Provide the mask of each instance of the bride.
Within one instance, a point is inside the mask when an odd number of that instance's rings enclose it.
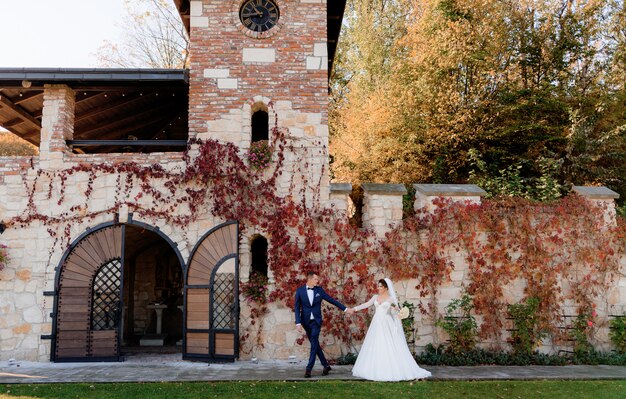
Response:
[[[355,312],[375,305],[375,313],[372,320],[352,371],[353,376],[376,381],[393,381],[410,380],[426,378],[431,376],[430,372],[419,367],[411,354],[406,341],[401,321],[398,316],[399,307],[391,279],[385,278],[378,281],[378,295],[374,295],[369,301],[352,309]]]

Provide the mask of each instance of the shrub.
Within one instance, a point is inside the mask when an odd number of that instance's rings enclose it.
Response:
[[[478,331],[475,319],[471,314],[471,311],[474,307],[471,296],[465,293],[461,299],[454,299],[446,307],[446,315],[436,321],[436,325],[442,328],[450,337],[449,350],[453,353],[457,353],[466,352],[474,348]]]
[[[539,319],[538,310],[540,302],[539,298],[535,297],[531,297],[524,303],[514,304],[508,305],[508,312],[513,320],[514,328],[511,335],[511,343],[514,353],[530,355],[541,342],[543,337],[548,333],[539,327]]]
[[[268,140],[260,140],[262,141],[253,142],[247,155],[251,168],[258,170],[264,169],[270,164],[272,155],[272,151],[268,144]]]
[[[256,272],[252,273],[248,282],[241,284],[241,291],[247,302],[255,302],[260,304],[264,304],[267,302],[268,282],[268,277],[260,273]]]
[[[584,309],[579,311],[579,313],[574,321],[571,332],[571,337],[574,342],[574,352],[576,356],[580,357],[594,352],[594,349],[590,341],[594,331],[594,319],[597,313],[592,309],[588,310]]]
[[[410,342],[414,340],[414,336],[413,336],[415,332],[414,327],[414,317],[415,305],[407,301],[402,302],[402,307],[406,307],[409,311],[409,316],[402,320],[402,324],[406,340]]]
[[[617,352],[621,354],[626,354],[626,311],[624,314],[620,316],[616,317],[610,321],[609,326],[609,336]]]

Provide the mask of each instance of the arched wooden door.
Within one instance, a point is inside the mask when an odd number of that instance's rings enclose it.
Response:
[[[185,321],[183,358],[215,362],[235,361],[239,354],[239,332],[238,323],[239,316],[238,229],[238,222],[232,221],[218,226],[207,233],[198,243],[192,252],[188,264],[185,285]]]
[[[57,278],[56,296],[56,308],[54,324],[52,360],[57,362],[68,361],[87,361],[120,360],[119,341],[123,280],[123,247],[124,225],[117,225],[100,229],[87,235],[71,247],[61,264],[61,268]]]

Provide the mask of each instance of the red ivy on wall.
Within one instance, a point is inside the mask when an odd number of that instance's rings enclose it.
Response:
[[[101,214],[114,215],[123,204],[144,218],[164,221],[183,230],[208,209],[215,216],[225,220],[239,220],[242,232],[252,227],[270,240],[268,263],[276,282],[266,300],[293,307],[295,288],[303,282],[306,269],[317,269],[327,292],[349,306],[364,302],[375,292],[377,279],[387,276],[395,280],[414,279],[424,300],[417,306],[426,317],[437,318],[439,290],[450,282],[451,273],[457,267],[455,257],[460,257],[469,265],[464,289],[474,297],[475,311],[482,316],[481,333],[484,338],[500,339],[506,317],[505,289],[516,280],[524,282],[526,297],[539,297],[543,325],[558,335],[565,300],[572,300],[578,307],[588,309],[595,297],[604,293],[619,269],[618,258],[623,246],[623,226],[609,227],[603,223],[602,211],[574,194],[552,204],[539,204],[519,199],[489,200],[479,205],[439,199],[434,212],[419,212],[380,240],[371,231],[350,225],[345,215],[318,206],[320,182],[308,182],[309,159],[328,156],[323,144],[296,146],[284,130],[274,127],[272,134],[272,164],[262,173],[248,164],[236,146],[215,141],[191,140],[183,157],[185,166],[180,170],[167,170],[159,164],[145,165],[133,163],[79,165],[60,171],[38,171],[34,179],[22,177],[28,193],[28,205],[23,214],[5,222],[8,227],[19,228],[35,222],[41,222],[54,239],[51,253],[60,245],[69,245],[72,225],[92,220]],[[85,174],[87,183],[79,194],[93,200],[94,185],[105,176],[116,176],[116,187],[113,204],[105,209],[91,210],[89,200],[66,194],[68,177]],[[366,330],[367,314],[361,313],[346,319],[340,312],[327,312],[325,331],[351,347],[354,340],[361,341]],[[277,182],[285,171],[285,156],[288,151],[298,156],[291,177],[291,196],[284,197],[277,194]],[[56,205],[66,205],[65,211],[55,215],[37,206],[42,184],[47,199],[57,198]],[[252,312],[252,321],[263,318],[268,306],[263,302]],[[305,199],[310,187],[317,187],[309,203]],[[243,333],[248,339],[253,330]],[[570,288],[564,291],[562,281]]]

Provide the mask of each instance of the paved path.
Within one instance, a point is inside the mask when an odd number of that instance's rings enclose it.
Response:
[[[0,362],[0,383],[94,382],[183,381],[243,381],[247,380],[304,381],[304,362],[290,363],[286,361],[261,361],[257,363],[242,361],[226,364],[210,364],[184,361],[171,357],[132,359],[119,363],[51,363],[17,362],[11,365],[8,361]],[[532,380],[555,379],[626,379],[626,366],[492,366],[460,367],[440,366],[424,367],[432,372],[434,380]],[[333,366],[333,371],[327,376],[321,376],[321,365],[313,369],[313,380],[356,380],[351,374],[351,366]]]

